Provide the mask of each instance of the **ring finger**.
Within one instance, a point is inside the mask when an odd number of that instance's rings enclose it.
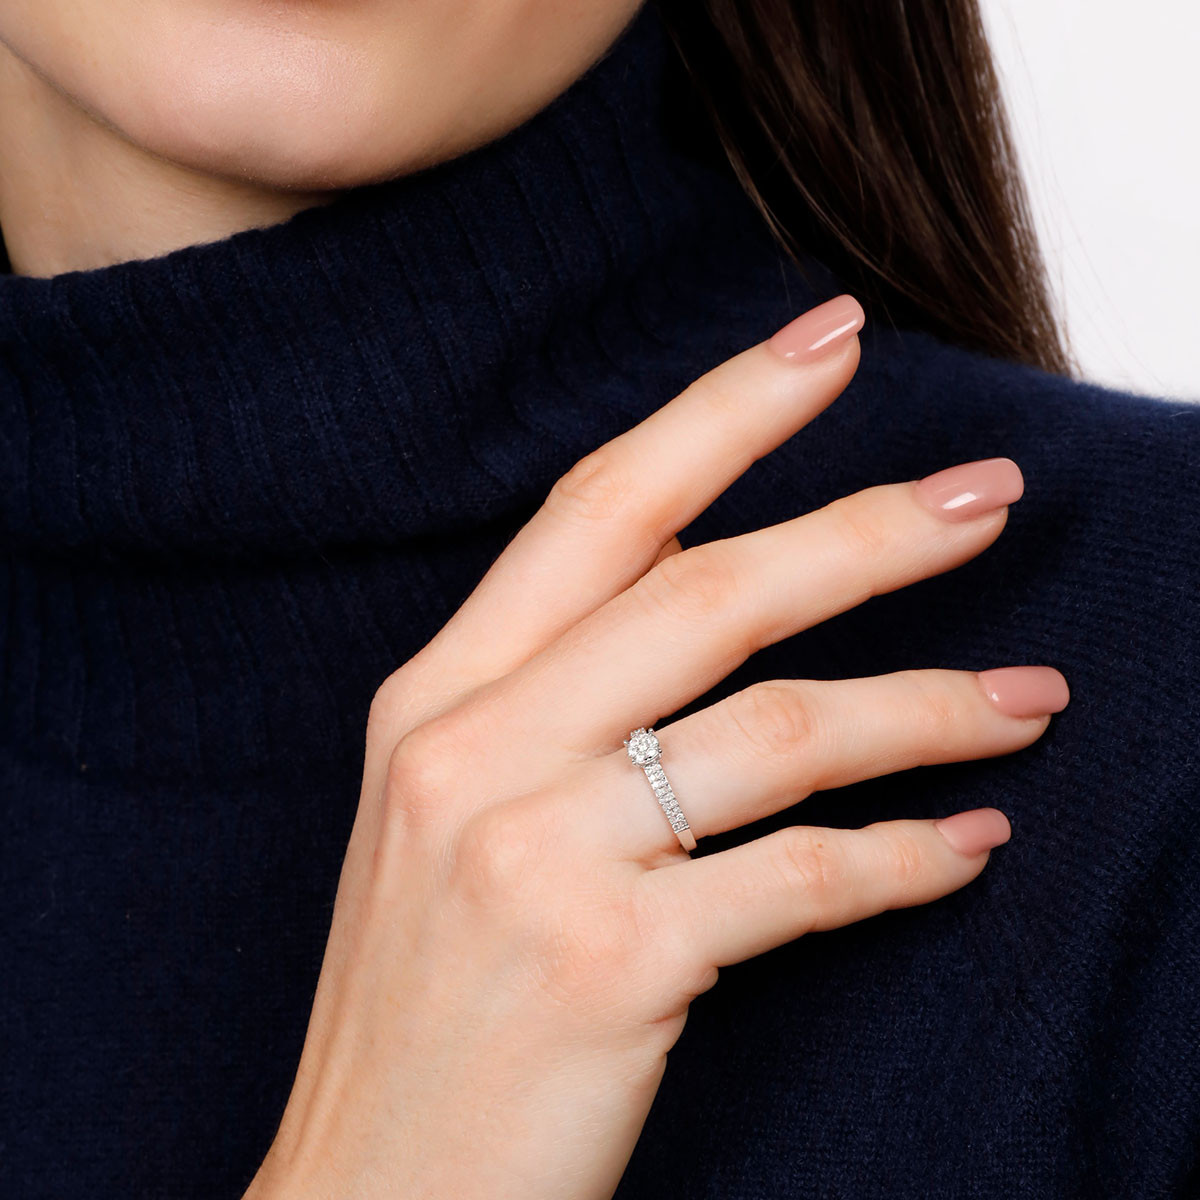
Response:
[[[1034,742],[1069,698],[1066,680],[1049,666],[1015,666],[978,672],[937,669],[909,670],[872,677],[828,681],[776,680],[758,683],[656,731],[662,746],[662,765],[695,838],[743,826],[796,803],[814,791],[833,788],[911,767],[1007,754]],[[561,790],[579,810],[571,822],[585,837],[618,855],[656,866],[680,855],[680,847],[646,777],[622,749],[576,767]]]

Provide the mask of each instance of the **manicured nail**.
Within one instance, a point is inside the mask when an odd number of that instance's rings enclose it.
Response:
[[[1023,476],[1017,464],[1009,458],[997,457],[960,464],[927,476],[917,482],[915,492],[920,502],[943,519],[954,521],[964,520],[989,512],[1018,500],[1024,489]]]
[[[789,362],[800,364],[812,362],[831,352],[864,326],[865,314],[859,302],[850,295],[841,295],[802,314],[783,327],[768,340],[767,345],[776,353]]]
[[[1053,667],[1034,665],[1022,665],[990,669],[979,672],[977,676],[990,700],[1005,714],[1014,717],[1035,717],[1059,712],[1067,705],[1070,695],[1065,677]]]
[[[983,808],[958,813],[946,818],[937,820],[933,823],[954,850],[963,855],[973,857],[1008,841],[1011,836],[1011,825],[1003,812],[994,808]]]

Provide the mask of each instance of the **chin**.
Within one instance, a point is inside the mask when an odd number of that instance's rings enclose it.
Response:
[[[641,6],[642,0],[606,0],[577,8],[552,0],[357,0],[353,3],[259,4],[192,0],[143,8],[139,3],[120,25],[106,19],[95,31],[95,53],[79,54],[79,40],[51,41],[47,76],[67,95],[133,145],[191,170],[286,190],[338,189],[393,177],[457,155],[501,135],[546,105],[605,52]],[[84,0],[84,10],[98,16],[108,7]]]
[[[454,112],[406,94],[403,87],[377,88],[361,68],[335,62],[298,64],[275,59],[265,69],[263,60],[248,59],[238,65],[191,62],[180,78],[168,79],[148,71],[141,81],[140,94],[111,114],[110,121],[131,142],[161,158],[203,174],[233,178],[261,186],[292,190],[340,189],[419,167],[432,148],[454,138]]]

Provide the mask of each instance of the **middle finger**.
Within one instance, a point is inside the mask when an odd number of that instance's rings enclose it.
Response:
[[[1061,673],[1045,665],[1020,665],[975,672],[935,668],[903,670],[879,676],[832,680],[772,680],[759,682],[656,731],[662,745],[663,764],[695,839],[738,828],[803,800],[812,793],[919,766],[1004,755],[1029,745],[1044,732],[1052,714],[1067,706],[1070,691]],[[634,769],[624,747],[571,769],[569,789],[576,811],[573,822],[586,840],[652,866],[678,858],[680,848],[641,771]]]

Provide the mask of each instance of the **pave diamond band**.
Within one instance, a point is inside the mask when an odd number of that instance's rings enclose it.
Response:
[[[658,802],[682,846],[689,852],[696,848],[696,840],[680,807],[659,760],[661,756],[661,746],[654,730],[642,727],[633,731],[624,743],[631,761],[643,769]]]

